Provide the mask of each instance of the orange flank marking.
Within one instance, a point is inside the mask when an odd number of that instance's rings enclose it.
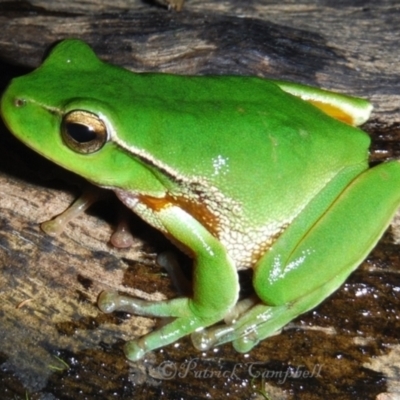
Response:
[[[156,212],[158,212],[164,208],[168,207],[172,205],[171,202],[167,200],[167,197],[158,198],[156,197],[148,196],[144,195],[140,195],[139,197],[139,201],[144,204],[151,209]]]
[[[328,115],[338,120],[348,124],[354,126],[354,121],[352,117],[350,115],[339,108],[329,104],[318,101],[310,100],[307,101],[324,112]]]
[[[144,204],[155,212],[158,212],[167,207],[176,206],[182,209],[198,221],[204,226],[216,237],[218,237],[218,227],[219,229],[218,219],[207,207],[204,203],[201,203],[199,199],[195,201],[182,196],[175,197],[168,194],[162,198],[158,198],[144,195],[139,196],[139,201]]]

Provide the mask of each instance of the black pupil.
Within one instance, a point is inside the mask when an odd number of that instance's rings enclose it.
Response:
[[[67,127],[68,133],[72,139],[79,143],[86,143],[96,139],[96,132],[89,126],[77,123],[68,123]]]

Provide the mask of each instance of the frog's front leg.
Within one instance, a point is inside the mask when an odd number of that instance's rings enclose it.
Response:
[[[373,248],[387,227],[400,204],[400,162],[394,161],[377,166],[364,172],[354,179],[326,209],[317,219],[309,217],[316,214],[314,208],[319,208],[325,201],[320,198],[298,217],[257,264],[254,271],[254,288],[262,302],[248,311],[233,324],[193,333],[192,338],[195,346],[202,350],[230,341],[238,351],[247,352],[261,340],[277,333],[280,329],[297,316],[315,307],[340,286]]]
[[[149,302],[118,295],[114,293],[103,293],[99,299],[99,308],[107,313],[116,310],[132,312],[139,315],[162,316],[178,317],[177,319],[165,326],[136,340],[126,343],[125,352],[128,359],[133,360],[138,360],[147,352],[174,342],[180,338],[193,332],[197,329],[209,326],[221,320],[236,303],[238,298],[239,286],[237,271],[233,262],[227,254],[223,245],[213,236],[196,220],[180,208],[172,205],[168,205],[156,213],[158,217],[169,234],[194,253],[193,292],[193,298],[180,298],[158,302]]]

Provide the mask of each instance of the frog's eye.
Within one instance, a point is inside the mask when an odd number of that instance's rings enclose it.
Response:
[[[98,151],[107,141],[108,137],[106,124],[95,114],[81,110],[73,110],[64,115],[61,125],[61,131],[62,139],[69,148],[81,154],[89,154]]]

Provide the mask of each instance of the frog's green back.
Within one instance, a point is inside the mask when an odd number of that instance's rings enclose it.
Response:
[[[127,155],[139,159],[168,189],[175,190],[177,179],[180,186],[186,182],[206,182],[205,187],[214,186],[225,195],[246,206],[250,215],[270,215],[271,219],[287,214],[296,214],[295,209],[302,207],[301,197],[308,199],[320,191],[329,180],[344,168],[359,170],[367,167],[369,139],[365,133],[331,118],[306,102],[284,92],[270,81],[252,77],[229,76],[193,77],[159,74],[136,74],[99,61],[90,48],[80,41],[67,41],[58,46],[40,68],[29,75],[18,79],[13,83],[16,92],[19,85],[27,97],[31,96],[49,110],[53,109],[54,117],[45,138],[31,138],[28,144],[41,150],[42,154],[93,181],[105,186],[113,185],[117,174],[126,175],[127,171],[117,171],[125,164]],[[113,151],[112,156],[90,155],[86,167],[59,154],[55,158],[40,140],[52,140],[49,135],[57,135],[61,116],[55,116],[67,108],[71,102],[103,115],[111,122],[119,146],[125,149],[115,152],[115,145],[108,144],[99,152]],[[135,188],[135,176],[124,180],[124,189]]]

